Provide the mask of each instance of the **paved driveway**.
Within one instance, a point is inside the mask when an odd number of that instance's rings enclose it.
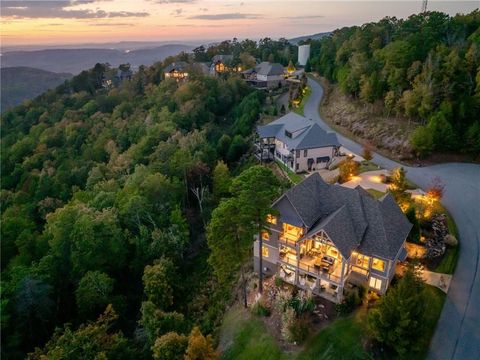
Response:
[[[480,165],[457,163],[449,163],[420,168],[404,167],[407,172],[407,177],[422,188],[426,188],[433,178],[439,177],[445,185],[445,194],[442,201],[454,218],[458,227],[460,238],[460,253],[457,268],[452,280],[445,304],[431,344],[428,359],[440,360],[449,359],[467,360],[472,359],[480,359],[480,263],[479,259],[480,245]],[[328,131],[333,131],[320,117],[318,110],[323,91],[322,87],[314,80],[309,79],[308,83],[313,91],[304,108],[305,116],[319,123],[321,127]],[[373,162],[389,170],[399,166],[400,164],[376,153],[373,158]],[[354,152],[361,153],[363,146],[337,133],[340,143]]]

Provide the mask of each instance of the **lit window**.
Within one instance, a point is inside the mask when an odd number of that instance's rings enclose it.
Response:
[[[267,246],[262,246],[262,256],[264,257],[268,257],[269,255],[269,250]]]
[[[385,262],[382,260],[375,258],[373,258],[372,268],[376,270],[378,270],[384,272],[385,270]]]
[[[268,242],[269,238],[269,233],[267,231],[263,231],[262,234],[262,238],[263,240],[267,240]]]
[[[374,289],[379,290],[381,290],[382,284],[382,280],[374,277],[370,277],[369,286]]]
[[[366,269],[368,269],[369,265],[369,257],[355,252],[354,251],[352,255],[353,257],[355,262],[353,263],[357,266]]]
[[[272,223],[270,224],[276,225],[277,223],[277,217],[270,214],[268,215],[267,216],[267,222]]]

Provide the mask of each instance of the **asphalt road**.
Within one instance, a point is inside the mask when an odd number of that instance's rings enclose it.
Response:
[[[456,359],[461,360],[480,359],[480,205],[480,165],[459,163],[447,163],[427,167],[417,168],[404,166],[407,173],[407,178],[425,189],[434,177],[439,177],[445,186],[445,191],[442,202],[454,218],[459,231],[460,239],[460,252],[458,262],[441,316],[437,325],[427,358],[433,360],[443,360]],[[323,93],[323,89],[316,81],[309,79],[308,84],[312,89],[311,95],[304,107],[304,112],[306,117],[319,123],[321,127],[328,131],[334,131],[321,118],[318,110]],[[374,154],[373,162],[389,170],[402,165],[379,154]],[[342,145],[354,152],[361,154],[362,146],[338,133],[338,139]]]

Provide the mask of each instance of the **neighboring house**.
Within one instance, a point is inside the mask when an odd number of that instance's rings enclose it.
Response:
[[[241,71],[241,67],[239,66],[234,66],[233,63],[233,55],[215,55],[212,59],[210,67],[210,74],[212,75],[216,75],[224,73]]]
[[[263,62],[255,67],[242,72],[243,76],[247,83],[255,87],[265,89],[279,87],[285,85],[285,71],[283,65],[276,63]]]
[[[361,187],[353,189],[325,183],[318,173],[314,173],[303,181],[289,190],[273,203],[273,208],[278,212],[278,216],[269,216],[269,230],[262,233],[263,272],[267,275],[277,274],[287,282],[314,293],[336,303],[341,302],[343,298],[343,289],[349,284],[364,285],[370,290],[382,294],[386,291],[395,273],[395,268],[398,261],[404,261],[406,257],[405,242],[412,226],[389,193],[377,201]],[[254,243],[254,261],[255,271],[259,272],[258,239]]]
[[[176,81],[185,80],[188,78],[188,70],[189,64],[183,61],[177,61],[179,62],[174,62],[167,66],[163,70],[165,78],[172,78],[178,80]]]
[[[281,162],[292,171],[299,172],[312,171],[328,167],[330,164],[339,153],[340,144],[335,133],[329,133],[324,130],[316,123],[308,119],[293,112],[291,112],[266,125],[257,127],[258,140],[256,144],[258,151],[257,157],[262,161],[277,160]]]

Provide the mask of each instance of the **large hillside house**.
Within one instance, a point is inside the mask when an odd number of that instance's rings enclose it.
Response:
[[[257,88],[268,89],[278,87],[285,85],[285,71],[283,65],[276,63],[262,62],[255,67],[242,72],[244,78],[247,83]]]
[[[273,207],[277,213],[268,217],[269,229],[262,233],[263,272],[268,276],[276,274],[289,283],[312,292],[336,303],[341,302],[343,298],[343,289],[350,284],[367,286],[369,290],[382,294],[386,291],[395,273],[395,267],[398,261],[404,261],[406,257],[405,242],[412,226],[389,193],[377,201],[361,187],[353,189],[325,183],[318,173],[314,173],[303,181],[289,190],[273,203]],[[256,238],[254,245],[254,261],[255,271],[259,272],[259,242]]]
[[[163,70],[165,78],[170,78],[174,79],[178,81],[185,80],[188,78],[188,70],[189,64],[183,61],[177,61],[179,62],[174,62],[170,64],[166,67]]]
[[[257,132],[258,138],[255,144],[257,149],[257,157],[262,161],[278,160],[293,172],[302,172],[318,170],[329,166],[332,161],[339,153],[340,144],[335,133],[329,133],[324,130],[316,123],[308,119],[293,112],[291,112],[268,124],[257,127]]]

